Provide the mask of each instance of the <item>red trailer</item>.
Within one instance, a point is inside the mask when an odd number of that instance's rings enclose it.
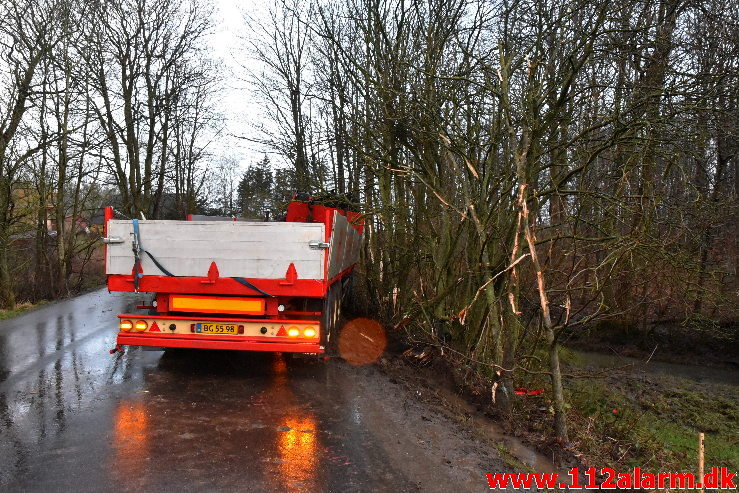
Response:
[[[151,304],[137,306],[138,313],[119,314],[118,350],[123,345],[163,347],[322,353],[336,343],[343,282],[347,279],[358,259],[363,229],[363,220],[359,213],[302,201],[289,203],[286,222],[256,222],[223,218],[190,217],[185,221],[161,220],[113,219],[113,208],[105,208],[106,271],[109,291],[153,293]]]

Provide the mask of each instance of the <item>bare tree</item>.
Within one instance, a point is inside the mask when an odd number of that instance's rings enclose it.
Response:
[[[122,2],[100,2],[87,21],[88,42],[81,54],[87,62],[89,73],[94,76],[94,108],[101,126],[106,131],[110,168],[121,194],[124,210],[133,215],[143,212],[152,216],[160,213],[171,143],[173,113],[177,112],[179,119],[194,118],[202,120],[203,105],[196,108],[184,104],[185,93],[195,91],[207,78],[208,65],[201,63],[202,38],[210,28],[210,10],[197,0],[183,4],[170,0],[130,0]]]
[[[61,37],[62,31],[58,23],[61,4],[53,1],[45,2],[10,0],[0,3],[0,13],[4,20],[0,27],[0,57],[3,61],[2,84],[3,98],[0,111],[0,306],[11,309],[15,303],[8,256],[13,224],[16,219],[14,189],[21,167],[27,159],[48,143],[18,134],[22,128],[23,118],[30,106],[36,102],[37,74],[39,68]]]
[[[311,81],[307,76],[310,70],[311,30],[306,24],[313,14],[310,7],[299,0],[281,0],[270,9],[268,21],[261,21],[245,14],[245,21],[251,30],[247,39],[248,49],[260,69],[248,69],[249,75],[258,97],[266,102],[265,117],[277,127],[266,126],[262,128],[263,137],[259,141],[288,158],[295,169],[297,189],[308,191],[320,181],[320,176],[311,166],[308,154],[309,138],[309,119],[306,114],[306,108],[313,96]]]
[[[563,375],[559,367],[558,347],[563,333],[613,317],[642,326],[658,317],[703,310],[701,293],[712,292],[713,305],[727,313],[726,279],[733,279],[732,254],[723,256],[724,268],[709,259],[713,235],[728,228],[735,201],[735,98],[725,83],[736,76],[736,37],[731,35],[731,16],[710,17],[727,5],[707,9],[687,2],[666,0],[657,4],[528,0],[523,2],[382,2],[359,0],[348,2],[278,2],[270,24],[258,30],[257,58],[269,67],[269,76],[257,81],[258,93],[274,112],[281,138],[267,143],[294,163],[294,146],[302,132],[318,162],[332,163],[339,189],[359,191],[367,217],[363,273],[366,299],[374,310],[409,328],[409,336],[447,345],[497,379],[498,405],[510,412],[514,380],[532,370],[550,377],[555,413],[554,430],[563,443],[568,439]],[[300,99],[305,110],[296,121],[289,102]]]

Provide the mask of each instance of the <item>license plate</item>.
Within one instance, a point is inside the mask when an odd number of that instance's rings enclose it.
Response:
[[[196,326],[196,333],[219,334],[237,334],[237,325],[233,324],[207,323],[197,323]]]

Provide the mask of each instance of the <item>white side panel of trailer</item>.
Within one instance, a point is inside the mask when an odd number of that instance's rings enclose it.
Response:
[[[361,241],[361,237],[354,227],[350,224],[346,217],[334,211],[333,227],[330,241],[328,278],[332,279],[350,266],[358,261],[360,252]]]
[[[216,262],[220,277],[233,277],[275,279],[283,279],[290,264],[294,262],[299,279],[324,279],[323,259],[324,251],[309,248],[309,241],[324,241],[324,223],[280,223],[196,221],[140,220],[139,225],[141,246],[152,254],[163,267],[176,276],[206,277],[211,263]],[[109,244],[107,250],[107,274],[131,275],[134,259],[132,250],[133,226],[131,220],[109,220],[108,225],[108,236],[122,239],[123,243]],[[164,275],[143,251],[140,256],[144,275]]]

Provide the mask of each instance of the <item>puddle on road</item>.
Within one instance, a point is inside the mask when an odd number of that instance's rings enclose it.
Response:
[[[331,478],[322,467],[322,456],[324,431],[320,415],[296,393],[302,369],[292,369],[280,353],[241,353],[214,351],[178,350],[162,353],[156,364],[144,373],[142,382],[147,391],[125,397],[118,402],[113,418],[113,440],[107,470],[111,471],[116,482],[127,482],[131,490],[154,489],[173,480],[161,466],[164,461],[177,465],[192,484],[207,484],[216,490],[237,490],[240,484],[275,485],[279,491],[320,491]],[[130,347],[124,355],[130,355]]]

